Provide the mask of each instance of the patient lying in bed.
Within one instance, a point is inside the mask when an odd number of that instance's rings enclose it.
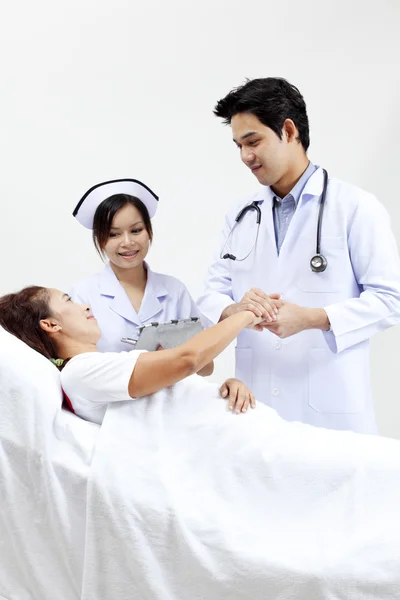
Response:
[[[0,298],[0,325],[39,352],[56,363],[63,371],[62,386],[76,414],[90,421],[100,424],[109,404],[147,395],[171,385],[191,374],[199,372],[205,366],[208,356],[216,356],[229,344],[244,327],[257,323],[261,320],[248,311],[240,314],[225,326],[219,325],[217,331],[203,332],[193,340],[175,349],[145,353],[141,351],[100,353],[96,346],[101,334],[95,318],[91,315],[89,307],[73,302],[68,295],[58,290],[34,287]],[[255,397],[244,384],[235,379],[228,379],[221,388],[221,396],[228,398],[228,408],[237,412],[245,412],[249,406],[255,407]]]
[[[244,327],[255,324],[253,313],[240,313],[203,332],[176,349],[152,353],[100,354],[95,347],[100,331],[87,308],[70,302],[69,297],[55,290],[33,288],[28,302],[22,295],[0,298],[0,325],[49,358],[63,360],[62,384],[77,412],[87,419],[102,423],[91,466],[87,494],[84,571],[81,600],[122,600],[133,597],[143,600],[232,599],[361,600],[386,600],[400,598],[400,442],[376,437],[319,429],[298,423],[286,423],[271,409],[262,405],[238,419],[227,409],[216,387],[193,374],[220,353]],[[22,306],[26,316],[19,323],[15,306]],[[253,400],[245,391],[247,403]]]

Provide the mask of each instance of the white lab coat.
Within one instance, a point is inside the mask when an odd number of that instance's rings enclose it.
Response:
[[[272,407],[286,420],[297,420],[317,426],[374,433],[376,428],[370,388],[369,337],[400,321],[400,268],[397,248],[385,208],[371,195],[353,186],[334,179],[329,179],[321,236],[321,251],[329,263],[324,273],[312,273],[309,262],[316,249],[316,230],[319,204],[323,185],[323,171],[319,167],[307,182],[288,230],[279,255],[276,248],[272,209],[273,191],[264,186],[254,195],[228,213],[215,259],[209,269],[204,295],[198,301],[198,308],[210,322],[217,323],[222,311],[233,301],[237,303],[250,288],[259,287],[267,293],[280,292],[285,300],[304,306],[325,308],[331,324],[331,331],[309,330],[283,340],[266,330],[259,332],[245,330],[238,337],[236,351],[236,376],[251,387],[257,399]],[[220,259],[220,253],[240,209],[254,200],[261,200],[262,217],[257,246],[244,262]],[[239,258],[247,254],[256,236],[256,212],[248,211],[231,238],[231,245],[223,251],[231,252]]]
[[[124,289],[118,280],[108,263],[101,272],[75,283],[71,291],[71,296],[74,301],[83,303],[88,305],[98,322],[102,334],[97,346],[100,351],[107,352],[129,351],[133,347],[120,341],[122,337],[136,338],[140,326],[150,322],[164,322],[173,319],[181,319],[199,316],[199,312],[187,289],[182,282],[171,276],[154,272],[146,264],[148,275],[145,292],[139,312],[136,312]]]

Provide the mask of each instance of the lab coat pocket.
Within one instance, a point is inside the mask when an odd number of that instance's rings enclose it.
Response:
[[[324,236],[321,241],[321,253],[327,260],[327,266],[325,271],[319,273],[311,270],[310,261],[312,257],[316,254],[316,239],[308,236],[299,236],[296,246],[296,253],[297,257],[296,264],[296,284],[299,289],[305,292],[320,293],[331,293],[338,292],[343,286],[343,260],[348,260],[348,256],[343,237],[330,237]]]
[[[309,405],[320,414],[345,414],[358,413],[364,410],[369,388],[368,373],[368,352],[364,347],[356,346],[334,355],[329,349],[319,348],[310,348],[308,357]]]
[[[250,348],[243,348],[235,347],[235,377],[240,380],[244,383],[252,390],[252,366],[253,350]]]

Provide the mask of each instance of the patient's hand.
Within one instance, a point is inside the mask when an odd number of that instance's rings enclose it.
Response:
[[[244,295],[240,302],[229,305],[223,310],[220,317],[220,321],[234,314],[245,310],[253,312],[256,318],[248,327],[257,331],[263,331],[265,323],[271,324],[275,322],[282,302],[278,293],[272,293],[268,295],[259,288],[252,288]]]
[[[234,411],[239,414],[241,412],[246,412],[249,405],[254,409],[256,406],[256,402],[253,394],[247,386],[239,380],[234,378],[226,380],[220,389],[221,396],[228,399],[228,409]]]

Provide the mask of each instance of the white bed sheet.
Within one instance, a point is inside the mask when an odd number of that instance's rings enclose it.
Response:
[[[261,405],[243,417],[230,414],[216,387],[196,376],[150,397],[109,407],[102,427],[87,423],[61,409],[60,375],[54,366],[0,329],[0,595],[7,600],[275,600],[398,600],[400,596],[400,441],[317,429],[297,423],[285,423],[275,412]]]

